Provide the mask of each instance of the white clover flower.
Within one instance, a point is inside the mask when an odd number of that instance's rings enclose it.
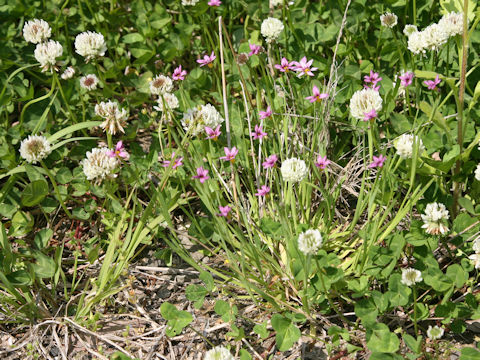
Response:
[[[25,139],[21,142],[19,151],[22,158],[23,158],[28,162],[34,164],[43,159],[47,157],[51,152],[51,146],[48,140],[43,136],[35,135],[31,135]]]
[[[210,104],[205,105],[201,105],[195,108],[187,110],[182,120],[182,125],[186,132],[190,132],[194,136],[204,132],[206,126],[214,129],[224,121],[219,112]]]
[[[283,4],[283,0],[270,0],[270,7],[275,7]]]
[[[434,202],[427,205],[425,210],[425,214],[422,214],[421,217],[424,223],[422,226],[429,235],[435,235],[444,234],[449,231],[448,227],[444,224],[449,218],[449,212],[446,208],[444,204]]]
[[[416,25],[408,24],[406,25],[405,26],[403,31],[404,35],[406,35],[408,37],[414,33],[419,31]]]
[[[102,102],[95,105],[95,113],[106,120],[100,125],[104,130],[104,131],[114,135],[118,132],[124,133],[124,127],[128,118],[128,111],[124,109],[120,109],[118,103],[114,101],[110,101],[106,102]]]
[[[199,1],[200,0],[182,0],[182,5],[185,6],[192,6],[196,5]]]
[[[107,148],[95,148],[90,151],[86,153],[86,158],[81,161],[82,168],[87,180],[94,180],[98,183],[107,178],[112,178],[116,177],[114,171],[118,164],[116,157],[111,157],[109,154],[110,150]]]
[[[304,161],[293,157],[282,162],[281,168],[281,172],[282,176],[285,181],[289,181],[293,183],[302,181],[308,174],[308,169]]]
[[[51,34],[51,29],[48,23],[41,19],[35,19],[26,22],[23,28],[23,35],[26,41],[35,44],[43,42],[50,38]]]
[[[414,54],[416,55],[422,53],[420,54],[425,54],[426,52],[426,46],[423,34],[423,32],[418,31],[411,33],[408,37],[408,42],[407,46],[410,51]]]
[[[408,268],[406,269],[402,269],[402,277],[401,281],[404,285],[411,286],[423,280],[422,276],[420,271],[412,268]]]
[[[320,231],[315,229],[310,229],[301,233],[298,238],[298,247],[301,252],[305,255],[315,255],[318,251],[318,250],[322,245],[323,240]]]
[[[436,340],[441,338],[444,334],[444,329],[440,327],[436,326],[433,327],[430,325],[427,330],[427,337],[432,340]]]
[[[480,181],[480,163],[479,163],[476,168],[475,173],[475,179],[479,181]]]
[[[473,250],[477,253],[480,253],[480,237],[477,237],[473,242],[473,247],[472,245]]]
[[[228,349],[222,346],[216,346],[216,347],[210,350],[205,353],[204,360],[235,360],[233,356]]]
[[[393,28],[397,23],[398,21],[398,16],[392,13],[388,12],[380,16],[381,25],[385,27]]]
[[[370,88],[366,88],[355,92],[352,97],[350,101],[350,114],[355,118],[360,120],[364,120],[365,114],[370,113],[373,109],[377,113],[381,112],[383,100],[379,94],[376,90]]]
[[[265,40],[269,43],[275,41],[279,36],[282,31],[283,31],[284,27],[283,23],[279,20],[275,18],[269,17],[262,22],[261,27],[261,33],[265,38]]]
[[[93,90],[97,89],[97,86],[99,81],[95,74],[88,74],[85,76],[80,78],[80,83],[81,87],[87,90]]]
[[[440,20],[438,24],[442,27],[449,37],[453,37],[457,35],[463,35],[463,13],[458,13],[453,12],[444,15]]]
[[[97,57],[104,56],[107,49],[105,41],[103,35],[95,32],[87,31],[77,35],[75,41],[75,52],[84,57],[86,62],[88,62],[93,59]]]
[[[445,44],[448,40],[449,36],[445,28],[438,24],[431,24],[421,32],[423,39],[424,43],[424,47],[429,50],[439,50],[441,46]]]
[[[43,72],[44,72],[50,69],[57,70],[57,62],[56,58],[61,56],[63,53],[63,48],[61,44],[56,41],[50,40],[50,41],[42,43],[37,44],[34,54],[35,58],[39,62]]]
[[[150,91],[152,95],[163,95],[163,94],[171,92],[173,89],[173,82],[171,78],[167,76],[162,75],[158,75],[151,81],[150,82]]]
[[[158,106],[154,106],[153,108],[158,111],[163,112],[164,106],[164,105],[163,101],[165,101],[165,105],[168,109],[172,110],[178,108],[179,106],[179,101],[175,94],[171,93],[165,93],[157,99]],[[163,96],[163,100],[162,99]]]
[[[471,255],[470,254],[469,258],[473,263],[476,269],[480,269],[480,253],[475,253]]]
[[[413,154],[413,149],[414,141],[418,146],[418,155],[422,154],[425,149],[422,141],[419,137],[412,134],[403,134],[394,140],[394,146],[397,150],[396,154],[400,156],[401,158],[405,159],[412,158]]]
[[[70,66],[65,69],[66,70],[62,73],[61,77],[63,80],[67,80],[73,77],[75,73],[75,69],[71,66]]]

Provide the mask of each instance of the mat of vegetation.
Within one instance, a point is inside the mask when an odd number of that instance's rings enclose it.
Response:
[[[223,360],[320,358],[343,359],[480,359],[476,334],[480,317],[478,274],[480,267],[480,110],[477,104],[480,97],[480,10],[476,0],[319,0],[154,0],[41,0],[0,0],[0,348],[0,356],[12,358],[190,359]]]

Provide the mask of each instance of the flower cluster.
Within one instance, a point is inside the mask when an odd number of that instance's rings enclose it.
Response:
[[[322,246],[323,239],[319,230],[313,229],[309,229],[299,235],[298,240],[298,247],[301,252],[305,255],[315,255],[320,247]]]
[[[104,130],[110,134],[114,135],[118,132],[124,133],[124,127],[128,118],[128,111],[124,109],[120,109],[118,103],[114,101],[110,101],[106,102],[101,102],[95,106],[95,114],[106,120],[100,125]]]
[[[203,360],[235,360],[233,356],[228,349],[222,346],[216,346],[216,347],[206,352]]]
[[[87,63],[92,60],[98,57],[104,56],[107,49],[105,41],[103,35],[95,32],[88,31],[78,34],[75,39],[75,52],[84,57]]]
[[[415,285],[417,283],[422,281],[423,280],[422,275],[420,271],[412,268],[405,268],[407,269],[402,269],[402,276],[401,281],[404,285],[409,286]]]
[[[167,76],[161,75],[157,75],[156,77],[151,80],[149,84],[150,86],[150,91],[152,95],[159,95],[157,96],[163,95],[172,91],[173,89],[173,82],[171,78]]]
[[[261,27],[261,33],[264,37],[267,43],[270,43],[276,40],[284,29],[284,27],[283,23],[279,20],[275,18],[269,17],[262,22]]]
[[[428,234],[433,235],[438,235],[447,233],[449,230],[445,223],[449,218],[449,213],[444,204],[434,202],[427,205],[425,210],[425,214],[422,214],[421,217],[424,223],[422,226]]]
[[[45,41],[50,38],[51,34],[51,29],[48,23],[41,19],[35,19],[26,22],[23,28],[23,35],[26,41],[35,44],[41,43]]]
[[[192,136],[196,136],[204,131],[206,126],[213,129],[220,125],[224,120],[214,106],[210,104],[202,105],[195,108],[187,110],[182,120],[182,126],[184,127],[185,131],[189,132]]]
[[[101,147],[103,148],[95,148],[90,151],[86,152],[86,158],[81,161],[82,168],[87,180],[95,180],[97,184],[101,183],[104,179],[117,177],[114,172],[117,167],[118,163],[117,157],[111,157],[111,150]]]
[[[401,136],[394,140],[394,146],[397,150],[396,152],[401,158],[406,159],[412,158],[414,150],[414,144],[418,144],[418,154],[422,154],[425,149],[422,141],[419,137],[412,134],[402,134]]]
[[[308,169],[304,161],[294,157],[286,160],[282,162],[281,169],[281,173],[284,180],[293,183],[299,182],[306,178],[308,174]]]
[[[63,53],[63,47],[58,41],[50,40],[50,41],[37,44],[34,54],[36,59],[40,64],[41,69],[42,67],[42,72],[52,69],[56,71],[58,70],[56,58],[61,56]]]
[[[388,12],[380,16],[381,25],[385,27],[392,28],[397,24],[398,20],[398,16],[392,13]]]
[[[355,118],[361,120],[365,120],[366,115],[369,114],[371,115],[373,110],[377,114],[382,109],[382,105],[383,101],[378,92],[371,88],[367,88],[358,91],[354,93],[350,101],[350,114]]]
[[[98,80],[97,76],[94,74],[87,74],[87,75],[80,78],[80,83],[81,87],[89,91],[91,90],[95,90],[97,87],[99,81]]]
[[[469,258],[473,263],[476,269],[480,269],[480,237],[477,237],[473,242],[473,249],[475,253],[469,256]]]
[[[51,146],[48,140],[43,136],[35,135],[31,135],[25,139],[21,142],[19,151],[22,158],[23,158],[28,162],[34,164],[42,160],[48,156],[51,152]]]

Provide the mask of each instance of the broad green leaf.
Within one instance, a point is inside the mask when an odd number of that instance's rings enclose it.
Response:
[[[400,342],[397,336],[389,330],[388,326],[382,323],[377,323],[372,327],[368,329],[366,335],[367,345],[369,349],[373,352],[388,353],[392,353],[396,352],[399,348]]]
[[[41,230],[35,235],[34,242],[38,249],[40,250],[44,249],[47,245],[53,234],[52,230],[48,228],[46,228]]]
[[[477,350],[477,349],[470,347],[464,347],[461,351],[461,355],[459,359],[460,360],[480,360],[480,351]]]
[[[447,277],[455,284],[456,288],[460,288],[465,284],[468,279],[469,274],[459,265],[457,264],[453,264],[448,267],[446,273]]]
[[[418,336],[417,339],[410,335],[405,333],[404,335],[403,333],[403,339],[405,343],[410,349],[412,351],[415,353],[419,354],[421,352],[422,344],[422,336]]]
[[[260,336],[260,338],[264,340],[265,339],[269,336],[270,332],[267,329],[267,322],[265,321],[264,323],[260,324],[256,324],[253,328],[254,333],[255,333]]]
[[[206,294],[208,293],[206,288],[203,286],[198,285],[194,284],[190,284],[192,285],[187,286],[185,294],[188,300],[193,301],[196,309],[200,309],[203,305]]]
[[[279,314],[274,314],[271,319],[271,324],[273,328],[276,332],[276,344],[280,351],[286,351],[290,349],[296,341],[300,338],[301,334],[300,330],[297,328],[291,320]]]
[[[213,291],[215,287],[215,285],[213,277],[210,273],[206,271],[202,271],[199,276],[200,280],[202,280],[204,283],[208,291]]]
[[[31,207],[36,205],[43,201],[49,192],[48,185],[45,180],[39,180],[28,184],[22,193],[21,201],[24,206]]]
[[[167,320],[167,327],[166,334],[170,337],[175,336],[181,333],[183,329],[187,326],[193,321],[193,317],[190,313],[186,311],[182,311],[178,310],[175,306],[165,301],[160,308],[161,315]]]

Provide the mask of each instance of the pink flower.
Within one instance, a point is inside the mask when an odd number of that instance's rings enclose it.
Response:
[[[117,157],[122,159],[127,160],[129,159],[129,155],[126,151],[123,145],[123,143],[122,141],[118,141],[116,145],[115,150],[109,150],[107,154],[109,157],[113,158]]]
[[[436,80],[427,80],[423,82],[427,86],[429,90],[437,90],[436,87],[437,85],[441,83],[441,81],[439,77],[439,75],[437,75],[435,79]]]
[[[407,72],[404,74],[399,76],[399,78],[401,81],[401,85],[405,87],[407,87],[412,84],[413,79],[414,75],[414,73],[412,72]]]
[[[222,125],[218,125],[215,129],[213,129],[207,126],[205,127],[205,131],[207,135],[206,139],[208,139],[217,140],[221,133],[220,129]]]
[[[304,57],[299,61],[301,62],[294,62],[294,70],[298,73],[297,77],[302,77],[303,75],[314,76],[313,71],[315,71],[319,69],[311,66],[313,62],[313,59],[308,61],[306,57]]]
[[[256,125],[255,126],[255,131],[253,132],[251,132],[251,136],[253,136],[254,140],[261,139],[267,136],[267,133],[265,132],[263,132],[263,130],[262,126]]]
[[[276,64],[274,67],[280,71],[283,72],[287,72],[294,69],[294,62],[289,63],[289,62],[285,57],[281,59],[281,64]]]
[[[173,161],[172,169],[175,169],[183,165],[182,161],[183,159],[183,157],[181,157],[175,158],[175,152],[172,152],[171,158]],[[170,167],[171,161],[169,160],[164,160],[162,166],[165,167]]]
[[[364,121],[368,121],[374,119],[378,116],[377,111],[376,113],[375,109],[373,109],[369,112],[365,112],[364,115]]]
[[[262,164],[263,168],[265,169],[269,168],[273,168],[274,167],[276,162],[277,162],[278,158],[276,154],[273,154],[271,155],[265,159],[265,160]]]
[[[219,6],[221,5],[221,1],[219,0],[210,0],[208,3],[209,6]]]
[[[231,149],[227,148],[229,147],[224,147],[225,156],[219,158],[222,159],[222,160],[234,162],[235,158],[238,153],[238,149],[235,147],[234,147]]]
[[[196,175],[191,178],[196,179],[198,179],[202,184],[211,177],[208,176],[208,170],[207,170],[202,167],[200,167],[196,169],[197,175]]]
[[[364,76],[364,81],[367,83],[372,83],[374,87],[375,86],[376,86],[378,82],[379,82],[383,79],[380,77],[379,78],[379,74],[371,70],[370,69],[370,74],[369,76],[367,75]]]
[[[231,212],[231,207],[227,205],[228,206],[221,207],[223,206],[219,206],[220,213],[217,214],[217,216],[219,216],[227,218],[229,214],[230,210]]]
[[[173,80],[184,80],[186,75],[187,75],[187,71],[186,70],[182,70],[182,66],[181,65],[176,68],[175,69],[172,75]]]
[[[268,106],[266,111],[259,111],[260,119],[262,120],[268,117],[272,116],[272,114],[273,114],[270,106]]]
[[[261,196],[266,196],[270,191],[271,190],[269,186],[263,185],[261,188],[257,189],[257,193],[255,195],[260,197]]]
[[[325,93],[320,93],[320,91],[318,87],[314,85],[313,88],[313,95],[305,98],[308,100],[312,103],[316,102],[320,102],[324,99],[328,98],[329,96],[329,94]]]
[[[381,155],[377,157],[375,156],[373,156],[373,160],[371,164],[368,165],[368,168],[372,168],[381,167],[379,168],[383,167],[384,163],[385,162],[387,158],[385,156]]]
[[[200,67],[207,65],[208,65],[208,67],[212,68],[213,66],[212,62],[216,59],[216,57],[214,53],[214,51],[213,50],[210,56],[206,55],[204,55],[204,57],[205,58],[196,60],[200,65]]]
[[[249,44],[250,50],[251,50],[248,55],[250,56],[259,54],[260,50],[262,49],[261,45],[251,44]]]
[[[317,158],[317,161],[315,162],[315,166],[323,170],[324,169],[331,163],[331,161],[327,159],[327,156],[323,156],[323,157],[319,155]]]

